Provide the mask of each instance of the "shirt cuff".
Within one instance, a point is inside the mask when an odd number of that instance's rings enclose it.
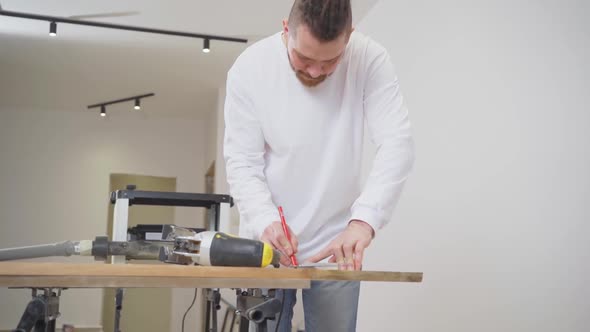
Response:
[[[384,219],[381,212],[373,208],[365,206],[359,205],[352,207],[351,220],[359,220],[365,222],[371,226],[376,234],[379,229],[381,229],[384,223]]]
[[[275,221],[280,221],[280,217],[278,211],[268,211],[255,217],[252,221],[252,228],[256,237],[256,239],[260,239],[261,235],[263,234],[265,229]]]

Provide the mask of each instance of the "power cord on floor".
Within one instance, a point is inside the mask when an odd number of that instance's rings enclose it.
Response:
[[[190,305],[187,309],[183,316],[182,321],[182,332],[184,332],[185,320],[186,317],[188,313],[193,306],[196,300],[198,290],[196,287],[195,291],[194,296]]]

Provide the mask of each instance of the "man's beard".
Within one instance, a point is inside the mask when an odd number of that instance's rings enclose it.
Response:
[[[295,70],[296,77],[299,79],[302,84],[308,87],[314,87],[318,85],[322,82],[327,78],[327,75],[321,75],[315,78],[314,78],[303,72]]]
[[[289,59],[289,64],[294,72],[296,76],[303,85],[309,87],[314,87],[318,85],[324,81],[327,77],[328,75],[324,74],[314,78],[310,76],[306,73],[298,70],[292,65],[290,57],[287,51],[287,55]]]

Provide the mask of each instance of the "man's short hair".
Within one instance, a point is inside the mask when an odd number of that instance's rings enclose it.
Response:
[[[312,35],[319,40],[325,42],[334,40],[338,37],[345,31],[351,29],[352,25],[352,16],[350,0],[295,0],[289,16],[289,27],[293,34],[296,32],[296,28],[302,24],[306,25],[309,29]]]

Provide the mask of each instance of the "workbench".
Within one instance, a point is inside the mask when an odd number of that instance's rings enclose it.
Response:
[[[199,265],[169,264],[161,262],[155,264],[135,263],[126,255],[117,254],[99,255],[99,249],[104,249],[98,239],[92,242],[92,254],[109,262],[81,263],[61,263],[18,261],[0,261],[0,287],[32,288],[32,299],[26,307],[17,329],[29,332],[34,325],[38,331],[55,331],[56,319],[59,315],[59,300],[62,290],[72,288],[116,288],[114,332],[119,330],[124,288],[191,288],[204,290],[203,303],[206,311],[204,331],[217,331],[217,311],[219,307],[221,288],[232,288],[236,290],[236,312],[240,313],[240,331],[247,331],[249,323],[255,323],[258,331],[266,331],[266,319],[273,319],[281,309],[281,300],[273,296],[276,289],[310,289],[312,281],[329,280],[387,282],[422,282],[422,272],[347,271],[329,270],[314,268],[260,268]],[[219,231],[221,204],[233,205],[232,197],[226,195],[166,192],[139,191],[131,184],[127,189],[112,192],[110,198],[114,208],[112,240],[127,244],[129,233],[128,216],[129,208],[134,205],[202,207],[207,209],[207,228],[200,231]],[[164,235],[165,225],[160,225],[162,235],[157,239],[168,240]],[[161,247],[157,259],[162,260]],[[23,258],[46,257],[32,255]],[[32,250],[35,254],[41,250]]]
[[[280,309],[280,303],[278,299],[263,297],[250,290],[257,289],[301,289],[310,288],[311,280],[339,280],[383,282],[422,282],[422,273],[418,272],[348,271],[328,270],[313,268],[259,268],[161,264],[118,264],[94,263],[60,263],[9,261],[0,263],[0,287],[23,288],[33,288],[33,298],[27,307],[18,327],[26,326],[26,332],[35,324],[43,331],[55,331],[55,319],[59,314],[59,298],[62,289],[77,288],[117,288],[117,307],[121,306],[123,288],[198,288],[205,289],[228,288],[241,289],[242,295],[238,295],[238,309],[244,312],[240,318],[240,331],[247,331],[249,319],[258,324],[257,331],[266,331],[266,319],[273,317]],[[205,330],[217,331],[217,319],[216,308],[219,304],[219,295],[215,301],[214,293],[208,292],[208,296]],[[118,330],[120,313],[117,309],[114,328]],[[33,313],[45,313],[40,316]]]
[[[422,282],[422,272],[350,271],[323,270],[314,268],[259,268],[204,266],[191,266],[168,264],[115,264],[93,263],[49,263],[27,262],[0,262],[0,287],[52,288],[129,288],[148,287],[187,288],[309,288],[312,280],[348,280],[382,282]]]

